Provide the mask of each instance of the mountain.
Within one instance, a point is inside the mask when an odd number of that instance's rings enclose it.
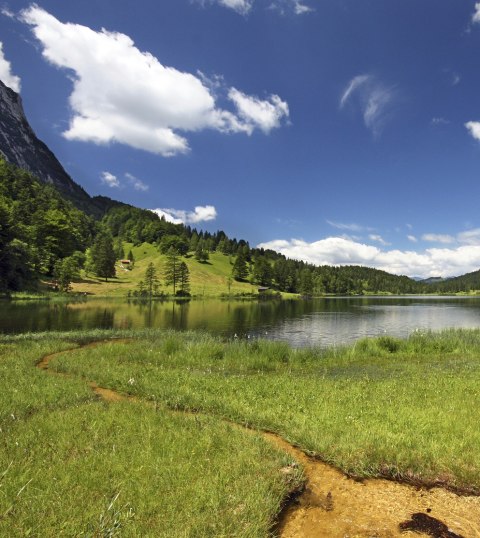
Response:
[[[78,208],[97,218],[102,216],[108,208],[120,204],[105,197],[92,197],[70,177],[51,150],[42,141],[38,139],[25,116],[20,95],[0,81],[0,153],[8,162],[28,171],[45,183],[53,185],[63,196],[72,202]]]

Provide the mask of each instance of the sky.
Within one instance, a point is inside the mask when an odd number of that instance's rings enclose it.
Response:
[[[26,114],[37,136],[51,148],[70,175],[92,195],[103,195],[157,212],[170,220],[213,232],[222,229],[227,235],[316,264],[360,264],[414,277],[453,276],[480,269],[480,3],[473,0],[187,0],[85,0],[81,2],[0,0],[0,80],[21,94]]]

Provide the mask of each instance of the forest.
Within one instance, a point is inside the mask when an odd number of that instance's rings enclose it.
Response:
[[[197,260],[207,262],[211,252],[220,252],[231,260],[232,278],[274,290],[299,294],[305,297],[329,294],[354,295],[381,293],[404,294],[468,292],[480,289],[480,271],[447,280],[428,282],[418,282],[406,276],[396,276],[383,271],[361,266],[317,266],[291,259],[271,250],[252,248],[246,240],[228,237],[224,231],[210,232],[168,222],[152,212],[107,199],[103,200],[104,213],[96,218],[81,211],[51,186],[40,182],[28,173],[0,159],[0,292],[7,293],[35,288],[41,279],[57,278],[61,282],[78,278],[82,269],[86,269],[106,278],[113,277],[115,260],[125,256],[121,248],[123,242],[135,244],[149,243],[156,246],[162,254],[173,253],[180,257],[194,255]]]

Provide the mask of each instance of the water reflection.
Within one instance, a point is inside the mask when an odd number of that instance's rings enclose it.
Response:
[[[0,331],[4,333],[101,328],[152,328],[199,329],[229,337],[236,334],[242,337],[262,337],[285,340],[296,346],[341,344],[353,341],[361,337],[388,333],[397,336],[406,336],[416,329],[429,329],[436,330],[448,327],[480,327],[480,297],[427,297],[363,298],[328,298],[311,301],[267,301],[261,302],[208,300],[202,301],[146,302],[136,301],[94,300],[90,299],[67,303],[42,301],[36,302],[3,302],[0,317]]]

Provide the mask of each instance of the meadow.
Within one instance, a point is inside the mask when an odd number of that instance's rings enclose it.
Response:
[[[285,498],[302,485],[302,469],[294,465],[291,457],[256,432],[273,431],[292,444],[356,477],[381,476],[417,484],[439,484],[456,491],[480,494],[480,330],[415,333],[405,341],[386,336],[361,340],[349,347],[320,349],[292,349],[285,343],[260,340],[227,342],[204,333],[144,330],[140,332],[45,333],[0,338],[2,389],[0,396],[0,535],[21,536],[266,536],[272,533]],[[106,403],[91,391],[88,380],[130,398]],[[49,354],[48,373],[34,366]],[[99,340],[98,346],[84,345]]]

